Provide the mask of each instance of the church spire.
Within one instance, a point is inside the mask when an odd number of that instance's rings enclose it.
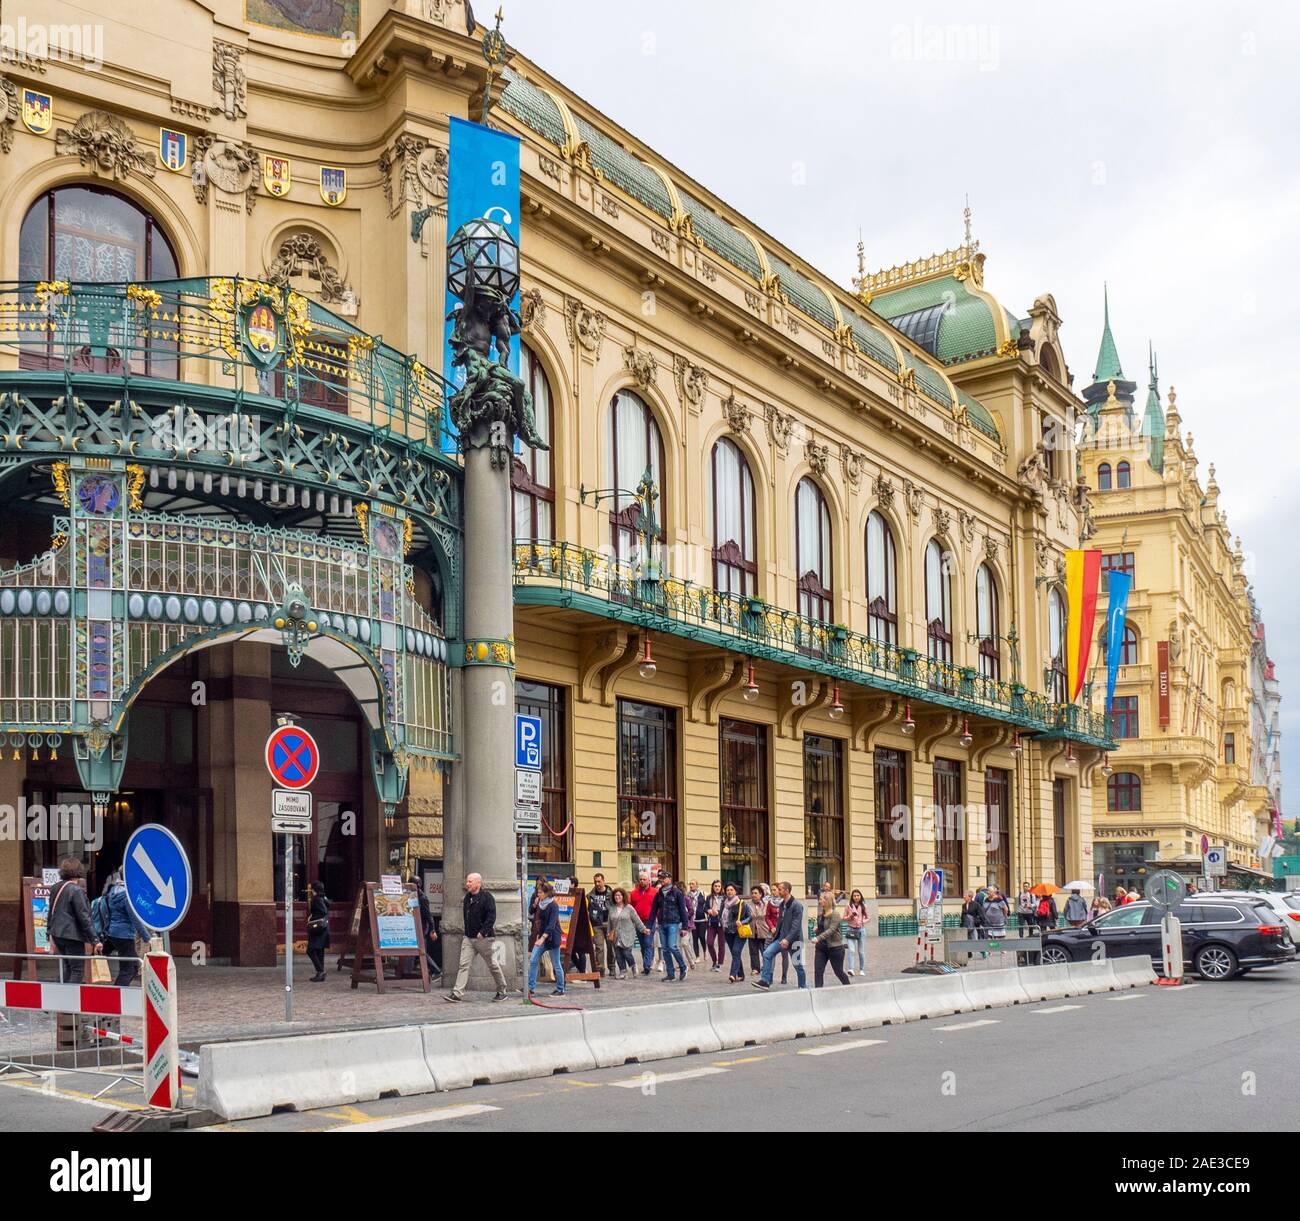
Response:
[[[1159,400],[1157,367],[1153,349],[1149,340],[1149,378],[1148,395],[1142,429],[1142,434],[1147,442],[1149,464],[1158,473],[1163,473],[1164,454],[1166,431],[1165,417]]]
[[[1136,383],[1125,379],[1110,326],[1109,311],[1108,285],[1103,284],[1104,316],[1103,333],[1092,383],[1084,389],[1083,396],[1089,412],[1095,421],[1110,398],[1109,385],[1113,382],[1115,386],[1114,394],[1116,401],[1123,407],[1129,427],[1136,428],[1136,423],[1133,414]]]
[[[1110,380],[1124,382],[1124,376],[1111,330],[1109,319],[1108,296],[1108,285],[1104,284],[1104,327],[1093,379],[1094,383],[1104,383]]]

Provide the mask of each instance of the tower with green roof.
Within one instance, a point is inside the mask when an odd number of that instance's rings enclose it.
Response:
[[[1164,453],[1166,432],[1165,415],[1159,399],[1157,368],[1154,353],[1149,344],[1149,382],[1147,402],[1141,431],[1147,446],[1149,463],[1156,472],[1163,474]]]
[[[1084,389],[1083,396],[1088,410],[1095,420],[1108,396],[1108,384],[1113,380],[1116,387],[1116,398],[1132,413],[1137,383],[1125,379],[1110,325],[1109,315],[1108,286],[1104,285],[1104,327],[1092,383]]]

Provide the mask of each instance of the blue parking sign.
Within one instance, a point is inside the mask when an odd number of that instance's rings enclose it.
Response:
[[[541,770],[542,724],[540,717],[516,714],[516,733],[515,746],[516,752],[515,767],[528,770]]]

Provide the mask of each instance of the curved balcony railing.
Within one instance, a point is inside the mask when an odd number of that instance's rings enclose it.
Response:
[[[443,400],[439,377],[414,358],[395,349],[290,288],[244,277],[200,277],[142,283],[0,282],[0,372],[17,369],[135,380],[148,379],[184,382],[330,409],[439,451]]]
[[[1057,704],[1019,684],[989,679],[973,669],[948,665],[907,648],[891,646],[840,625],[827,624],[744,595],[726,593],[689,581],[663,575],[646,577],[646,567],[611,559],[597,551],[564,542],[517,540],[513,553],[517,601],[593,600],[593,610],[671,634],[709,640],[741,652],[899,694],[923,704],[938,705],[1006,721],[1033,733],[1074,738],[1108,749],[1112,748],[1105,716],[1080,706]]]

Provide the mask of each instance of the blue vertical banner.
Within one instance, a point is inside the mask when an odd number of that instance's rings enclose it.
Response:
[[[518,243],[520,236],[520,143],[517,137],[451,116],[450,123],[447,218],[448,240],[466,222],[480,217],[501,224]],[[464,384],[464,369],[452,365],[453,354],[449,342],[453,327],[451,315],[460,300],[447,288],[444,333],[444,375],[458,387]],[[458,439],[447,409],[443,407],[442,452],[457,453]],[[517,334],[511,338],[509,367],[517,376],[520,368],[520,340]],[[521,302],[517,291],[510,305],[517,313]],[[447,398],[453,392],[444,386]]]
[[[1107,690],[1104,711],[1110,713],[1123,648],[1127,606],[1132,583],[1132,574],[1111,570],[1108,580],[1109,600],[1107,615]]]

